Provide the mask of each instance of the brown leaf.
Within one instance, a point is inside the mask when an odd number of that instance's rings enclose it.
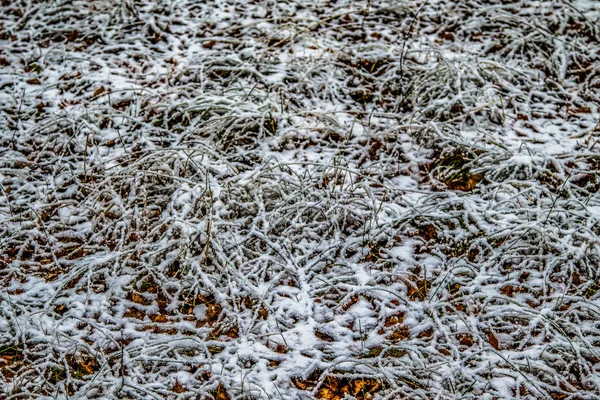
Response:
[[[309,390],[315,387],[317,384],[323,371],[316,369],[312,371],[306,379],[302,379],[301,377],[292,377],[291,379],[293,384],[298,388],[302,390]]]
[[[389,316],[385,318],[385,325],[386,327],[395,326],[401,324],[402,324],[404,317],[405,313],[401,312],[396,314]]]
[[[72,371],[76,372],[79,376],[85,376],[90,375],[96,372],[100,367],[100,366],[95,358],[89,355],[76,356],[72,355],[67,355],[66,358],[67,363]]]
[[[175,383],[172,388],[173,392],[178,393],[182,393],[186,391],[186,390],[181,383],[179,383],[176,379]]]
[[[437,239],[438,235],[436,228],[432,225],[431,224],[427,224],[418,227],[419,231],[418,230],[418,235],[427,241],[434,239]]]
[[[298,388],[302,390],[307,390],[313,387],[314,387],[314,382],[306,381],[301,379],[297,377],[292,377],[292,381],[294,385]]]
[[[451,356],[452,353],[447,349],[445,348],[441,348],[441,347],[437,349],[440,353],[446,356]]]
[[[466,174],[466,175],[451,179],[445,182],[448,187],[452,190],[457,190],[464,191],[468,192],[474,190],[479,182],[484,178],[483,174]]]
[[[367,378],[363,379],[355,379],[350,382],[350,386],[352,391],[352,395],[358,398],[363,397],[367,394],[370,394],[380,390],[381,386],[381,383],[374,379]]]
[[[280,360],[269,360],[269,364],[268,365],[273,368],[277,368],[280,365],[282,361]]]
[[[275,347],[275,352],[280,353],[278,354],[283,354],[288,352],[288,350],[286,346],[282,344],[277,344],[276,349]]]
[[[382,387],[380,382],[371,378],[356,378],[329,376],[324,381],[317,391],[316,397],[321,400],[341,400],[350,396],[359,400],[364,400],[373,398],[376,392],[380,391]]]
[[[423,301],[427,298],[430,289],[430,285],[427,279],[420,280],[415,280],[416,287],[406,281],[408,294],[411,301]]]
[[[455,41],[455,37],[453,33],[451,32],[445,32],[439,35],[445,40],[451,41]]]
[[[395,341],[402,340],[408,338],[410,334],[408,327],[404,326],[398,326],[400,327],[395,327],[392,331],[387,337],[388,340]]]
[[[268,317],[268,310],[263,306],[261,306],[258,312],[258,315],[261,319],[266,320]]]
[[[105,92],[105,90],[104,86],[100,86],[99,88],[94,91],[93,96],[94,97],[95,97],[99,96]]]
[[[222,336],[226,336],[231,339],[235,339],[239,337],[239,329],[237,326],[229,324],[225,324],[221,326],[216,326],[211,333],[211,334],[214,338],[218,338]]]
[[[230,400],[230,398],[223,384],[219,383],[218,387],[211,393],[214,399],[217,400]]]
[[[491,330],[488,334],[488,340],[489,342],[496,350],[500,350],[500,348],[498,340],[495,336]]]
[[[157,315],[151,317],[151,318],[153,322],[159,323],[163,323],[168,321],[168,318],[165,316],[167,315],[159,314]]]
[[[473,346],[474,342],[472,335],[469,333],[461,333],[463,334],[458,334],[457,337],[459,341],[460,345],[464,346],[469,347]]]
[[[418,337],[425,340],[431,340],[434,334],[434,329],[432,328],[428,328],[430,329],[425,330],[420,333],[419,333]]]
[[[134,318],[138,319],[143,320],[145,315],[142,311],[132,308],[131,308],[122,315],[126,318]]]
[[[314,333],[316,337],[324,341],[331,342],[333,342],[335,339],[330,335],[321,331],[317,330],[315,330]]]
[[[515,291],[515,287],[510,285],[506,285],[500,289],[500,293],[504,295],[512,298]]]
[[[590,108],[591,107],[587,107],[583,106],[585,107],[580,107],[576,109],[575,108],[575,113],[578,114],[590,114],[592,112]]]
[[[358,295],[353,295],[346,305],[345,303],[342,307],[344,311],[345,311],[349,310],[352,306],[358,302],[360,298]]]
[[[57,305],[59,306],[55,307],[54,311],[62,316],[68,309],[65,305]]]
[[[60,274],[60,271],[56,270],[51,270],[53,271],[49,271],[44,275],[44,279],[47,281],[45,282],[51,282],[57,279],[57,278]]]
[[[143,304],[143,305],[147,304],[147,302],[144,297],[137,293],[131,293],[130,296],[129,295],[131,301],[137,304]]]
[[[402,324],[404,319],[405,314],[401,312],[387,317],[385,319],[384,326],[377,332],[381,335],[385,334],[387,339],[392,341],[396,341],[405,339],[409,337],[410,333],[408,328]]]

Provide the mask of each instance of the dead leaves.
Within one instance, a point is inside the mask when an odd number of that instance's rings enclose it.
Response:
[[[137,293],[133,292],[135,293],[130,293],[128,296],[128,300],[129,300],[137,304],[143,305],[147,305],[151,304],[151,301],[143,296],[142,294]]]
[[[429,281],[426,278],[422,279],[416,279],[413,284],[407,284],[407,289],[408,295],[411,301],[424,301],[427,297],[429,293],[430,287]]]
[[[24,358],[23,351],[23,347],[19,345],[7,345],[0,348],[0,374],[10,381],[13,378],[15,374],[22,366]]]
[[[319,330],[315,330],[314,333],[316,337],[324,341],[329,342],[334,342],[335,338],[330,335],[324,332]]]
[[[405,281],[407,288],[407,292],[409,297],[411,301],[424,301],[428,297],[431,286],[431,284],[426,275],[425,271],[422,272],[422,268],[418,266],[413,269],[413,273],[409,275],[409,279]],[[421,273],[423,275],[421,278]]]
[[[395,342],[408,338],[410,335],[409,329],[403,324],[404,320],[405,313],[402,312],[389,316],[385,318],[384,327],[379,329],[378,334],[385,335],[386,339],[390,341]]]
[[[467,192],[473,191],[479,183],[483,179],[484,175],[482,174],[477,174],[466,173],[458,175],[460,176],[444,181],[449,189]]]
[[[89,354],[82,354],[78,355],[68,355],[64,357],[71,370],[71,374],[78,377],[82,377],[90,375],[98,371],[100,366],[95,357]]]
[[[455,149],[451,152],[442,152],[436,157],[434,161],[426,165],[425,169],[433,179],[442,182],[448,189],[457,191],[472,192],[485,177],[483,173],[472,172],[476,165],[474,163],[478,153],[467,152],[460,149]]]
[[[456,335],[460,345],[466,347],[472,347],[474,343],[474,340],[472,334],[468,333],[460,333]]]
[[[341,400],[345,398],[349,395],[357,399],[372,399],[378,391],[382,390],[382,385],[378,380],[370,378],[352,378],[333,376],[327,376],[318,391],[316,398],[324,400]]]
[[[140,324],[140,329],[161,333],[174,333],[179,330],[172,326],[183,320],[188,321],[194,321],[197,328],[207,327],[211,329],[209,337],[218,340],[239,338],[239,329],[235,322],[229,318],[221,318],[222,307],[211,294],[201,294],[191,295],[181,294],[179,298],[180,306],[177,310],[167,311],[169,300],[160,285],[151,278],[148,278],[127,294],[126,299],[132,303],[123,315],[126,318],[132,318],[142,321],[148,319],[153,323]],[[263,315],[267,311],[259,309],[258,316]]]
[[[321,380],[322,371],[315,370],[305,379],[297,377],[292,378],[292,383],[298,388],[305,391],[312,390],[317,386],[316,394],[316,398],[322,400],[341,400],[350,396],[357,399],[362,400],[372,399],[378,391],[384,389],[382,384],[378,379],[364,377],[358,378],[341,375],[329,375]]]
[[[231,399],[226,389],[222,383],[219,383],[216,389],[211,392],[212,397],[213,396],[214,400],[229,400]]]

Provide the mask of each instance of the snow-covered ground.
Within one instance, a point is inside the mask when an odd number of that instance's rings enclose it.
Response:
[[[0,399],[58,398],[147,399],[179,398],[236,399],[597,399],[600,389],[600,2],[579,0],[302,1],[298,0],[48,1],[1,1],[0,6]]]

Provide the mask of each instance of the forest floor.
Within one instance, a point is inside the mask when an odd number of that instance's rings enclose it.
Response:
[[[600,2],[580,0],[435,0],[423,1],[280,0],[66,1],[0,1],[0,399],[425,399],[599,399],[600,389]]]

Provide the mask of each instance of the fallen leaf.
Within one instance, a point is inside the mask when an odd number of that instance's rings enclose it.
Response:
[[[174,385],[173,386],[172,390],[176,393],[182,393],[186,391],[186,390],[183,386],[183,385],[176,380]]]
[[[104,86],[100,86],[99,88],[94,91],[93,96],[94,97],[96,97],[104,93],[105,91],[105,90]]]
[[[472,335],[468,333],[461,333],[463,334],[458,334],[457,337],[461,346],[471,347],[474,343],[474,341]]]
[[[214,399],[217,400],[230,400],[230,398],[223,384],[219,383],[218,387],[210,394],[212,394]]]
[[[491,330],[488,334],[488,339],[489,343],[497,350],[500,350],[500,348],[498,340],[492,332]]]

